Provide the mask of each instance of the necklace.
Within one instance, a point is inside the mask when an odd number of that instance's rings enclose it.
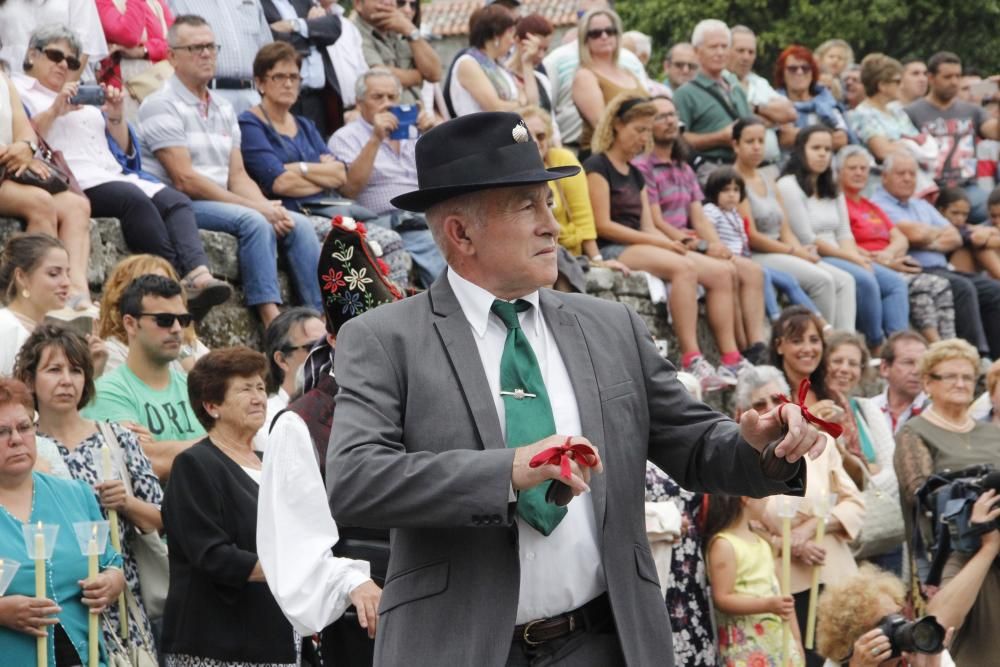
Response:
[[[211,438],[212,443],[228,455],[233,461],[242,466],[260,470],[261,466],[261,462],[253,453],[246,450],[228,445],[215,436]]]
[[[932,405],[923,413],[925,417],[929,418],[931,422],[940,427],[949,430],[960,433],[968,433],[975,427],[975,423],[973,419],[967,415],[962,422],[956,422],[949,419],[940,414]]]

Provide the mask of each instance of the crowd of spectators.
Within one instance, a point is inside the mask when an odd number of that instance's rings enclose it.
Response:
[[[552,215],[559,224],[559,289],[586,291],[585,270],[643,273],[677,340],[676,357],[694,393],[733,390],[734,418],[794,398],[843,431],[819,459],[807,461],[809,485],[792,523],[792,588],[780,592],[773,568],[783,549],[779,497],[762,502],[692,494],[654,467],[647,469],[647,502],[675,504],[684,522],[662,576],[678,665],[729,664],[778,645],[783,622],[795,625],[796,664],[866,664],[885,647],[878,624],[886,614],[925,609],[954,631],[948,653],[960,664],[988,664],[1000,590],[993,495],[984,494],[969,512],[983,536],[973,552],[952,552],[932,583],[915,541],[920,491],[932,477],[974,466],[1000,466],[1000,342],[1000,78],[971,75],[953,52],[899,60],[881,52],[858,56],[844,40],[783,45],[772,73],[756,72],[758,40],[750,28],[707,18],[665,53],[662,82],[650,77],[651,38],[628,27],[604,0],[579,0],[578,20],[563,36],[540,14],[523,15],[516,0],[486,3],[469,17],[468,46],[444,64],[421,28],[419,2],[356,0],[350,13],[331,0],[245,0],[241,3],[176,0],[0,0],[0,214],[25,221],[0,254],[0,559],[20,553],[20,524],[45,520],[65,527],[50,564],[49,601],[32,599],[27,562],[0,603],[0,654],[28,663],[35,636],[48,634],[57,665],[83,661],[86,610],[109,610],[101,645],[125,642],[163,657],[167,665],[291,664],[323,661],[258,561],[257,509],[263,451],[300,424],[276,420],[288,410],[303,419],[322,461],[331,425],[298,401],[331,409],[336,324],[377,304],[359,298],[376,279],[389,300],[431,285],[448,268],[423,215],[394,208],[392,198],[419,188],[415,153],[418,136],[450,118],[482,111],[517,111],[547,167],[583,167],[577,176],[550,182]],[[236,292],[214,274],[199,230],[235,236],[243,300],[265,327],[264,349],[208,350],[194,326]],[[100,555],[100,574],[88,579],[72,556],[72,521],[104,518],[116,511],[123,547]],[[98,301],[90,294],[90,217],[117,217],[131,256],[110,269]],[[137,535],[167,535],[171,570],[165,610],[148,606],[135,550]],[[374,633],[378,590],[363,566],[340,564],[352,573],[349,597],[368,636]],[[823,589],[816,651],[802,643],[814,570]],[[328,244],[345,219],[362,222],[358,245]],[[890,518],[874,519],[866,499],[890,496]],[[293,305],[283,303],[279,264],[290,278]],[[116,451],[117,476],[102,469],[104,448]],[[363,663],[371,661],[368,637],[352,640]],[[816,539],[817,514],[829,505],[824,538]],[[889,541],[870,538],[889,521],[897,528]],[[860,580],[878,584],[860,600]],[[702,316],[711,337],[698,336]]]

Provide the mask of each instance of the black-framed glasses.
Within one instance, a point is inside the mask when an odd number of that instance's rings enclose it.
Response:
[[[281,348],[282,352],[287,355],[291,354],[299,350],[310,351],[315,346],[323,340],[321,339],[312,340],[299,345],[286,345]]]
[[[297,73],[275,73],[277,74],[272,74],[267,77],[269,79],[273,82],[282,85],[286,83],[290,83],[294,85],[299,85],[304,77]]]
[[[605,36],[613,37],[618,34],[618,30],[614,27],[608,27],[604,28],[589,29],[586,34],[587,39],[596,39]]]
[[[157,326],[163,328],[171,328],[176,320],[183,329],[187,327],[193,322],[193,316],[189,313],[140,313],[135,317],[149,317],[153,318]]]
[[[78,71],[82,67],[82,63],[77,57],[65,54],[61,50],[53,48],[46,48],[41,51],[52,63],[59,64],[65,60],[69,70],[74,71]]]
[[[396,0],[396,4],[397,8],[402,8],[408,5],[413,8],[416,8],[418,4],[418,0]]]
[[[198,55],[206,52],[212,54],[216,53],[221,50],[221,44],[211,43],[204,43],[200,44],[171,46],[170,48],[176,51],[186,51],[193,55]]]
[[[811,72],[811,66],[807,64],[803,64],[799,65],[785,65],[785,71],[793,73],[805,74]]]

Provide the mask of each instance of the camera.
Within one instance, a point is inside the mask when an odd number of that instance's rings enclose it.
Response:
[[[886,657],[898,657],[904,652],[928,654],[938,654],[944,649],[945,628],[939,624],[934,616],[926,616],[913,621],[908,621],[901,614],[892,614],[884,617],[878,623],[879,629],[889,638],[891,646],[891,655]]]
[[[104,89],[97,85],[80,85],[76,94],[68,100],[72,104],[81,105],[102,106],[105,102],[106,97]]]

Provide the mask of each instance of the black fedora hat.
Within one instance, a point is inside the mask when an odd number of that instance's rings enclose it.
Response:
[[[390,203],[397,208],[421,213],[433,205],[459,195],[480,190],[540,183],[575,175],[580,167],[572,166],[546,168],[525,124],[518,114],[509,112],[481,112],[466,115],[443,123],[422,136],[416,143],[416,162],[419,189],[393,198]]]

